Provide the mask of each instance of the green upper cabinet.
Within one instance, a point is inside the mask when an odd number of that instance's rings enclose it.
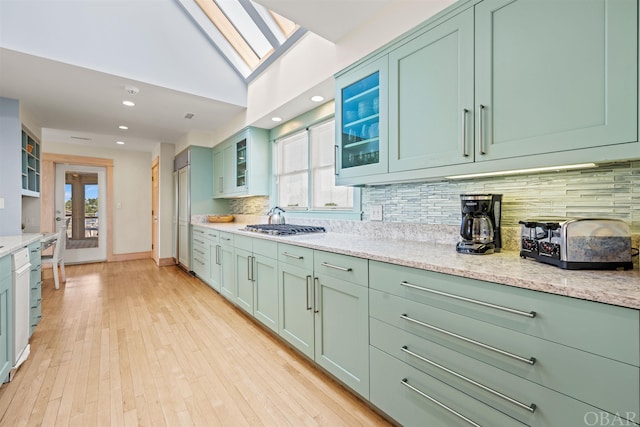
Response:
[[[358,68],[357,70],[336,79],[336,157],[336,180],[339,185],[342,178],[348,178],[383,173],[387,172],[388,164],[387,120],[388,72],[387,56]]]
[[[492,172],[593,162],[609,162],[640,158],[640,145],[638,138],[638,0],[469,0],[459,2],[357,64],[336,75],[336,119],[340,121],[337,132],[336,182],[345,185],[380,184],[438,178],[462,174]],[[371,130],[358,113],[359,102],[355,88],[364,88],[375,72],[379,82],[379,140],[364,139],[358,129]],[[371,146],[379,151],[378,157],[369,155]]]
[[[475,6],[476,42],[475,118],[477,126],[476,160],[481,161],[634,142],[638,140],[637,127],[638,118],[637,101],[638,63],[637,0],[592,0],[586,1],[564,0],[485,0]],[[571,154],[566,154],[566,161],[571,161]]]
[[[249,127],[215,147],[213,155],[214,177],[213,181],[214,191],[214,198],[219,198],[269,195],[269,184],[270,154],[268,136],[268,131],[263,129]]]
[[[473,120],[472,113],[474,102],[473,94],[474,75],[473,71],[474,27],[473,9],[469,9],[394,50],[389,55],[389,172],[410,170],[445,165],[473,162]]]
[[[21,152],[22,158],[22,195],[26,196],[39,197],[40,193],[40,177],[41,173],[40,169],[41,165],[41,149],[40,142],[23,129],[22,132]]]

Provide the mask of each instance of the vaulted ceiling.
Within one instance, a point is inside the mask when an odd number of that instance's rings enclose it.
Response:
[[[234,67],[200,21],[195,0],[0,0],[0,96],[17,99],[36,121],[60,142],[92,141],[113,146],[115,139],[127,139],[127,147],[146,151],[159,142],[176,142],[190,132],[216,132],[247,110],[248,80]],[[454,0],[255,0],[259,4],[295,22],[310,32],[336,44],[390,7],[409,11],[419,5],[423,14],[434,14]],[[309,104],[292,99],[287,105],[273,105],[273,113],[285,112],[290,118],[305,111]],[[325,84],[318,88],[329,99],[332,95]],[[398,27],[398,34],[407,29],[402,22],[389,22]],[[136,107],[124,107],[121,102],[126,99],[136,102]],[[119,125],[129,126],[127,131],[117,129]],[[249,0],[218,0],[243,3]],[[255,124],[268,127],[269,123],[263,121]]]

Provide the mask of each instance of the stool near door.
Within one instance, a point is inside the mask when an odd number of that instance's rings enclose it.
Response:
[[[63,282],[66,282],[66,276],[64,262],[64,254],[66,246],[67,234],[66,227],[59,227],[59,230],[54,250],[52,255],[42,256],[42,265],[51,264],[53,268],[53,274],[55,286],[55,289],[59,289],[58,266],[60,270]]]

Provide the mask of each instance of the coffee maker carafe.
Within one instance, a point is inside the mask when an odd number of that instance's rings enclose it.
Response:
[[[461,207],[462,219],[460,229],[460,233],[461,239],[456,246],[457,252],[471,254],[490,254],[501,250],[501,239],[500,226],[501,204],[502,195],[498,194],[461,194]]]

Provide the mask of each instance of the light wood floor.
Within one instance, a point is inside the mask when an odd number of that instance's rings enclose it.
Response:
[[[286,426],[374,426],[389,425],[386,421],[301,356],[267,333],[206,285],[175,267],[157,268],[150,260],[67,266],[67,283],[55,291],[50,270],[46,271],[43,286],[43,318],[31,339],[31,355],[11,382],[0,387],[0,426],[36,425],[187,426],[241,426],[245,425]]]

